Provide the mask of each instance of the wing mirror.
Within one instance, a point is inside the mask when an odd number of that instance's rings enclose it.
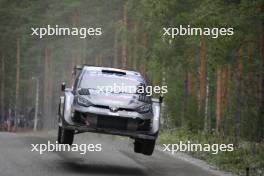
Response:
[[[61,91],[65,91],[66,87],[66,85],[64,81],[61,85]]]

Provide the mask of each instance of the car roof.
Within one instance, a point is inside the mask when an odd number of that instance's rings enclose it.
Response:
[[[138,77],[142,77],[142,76],[139,72],[127,70],[120,69],[108,67],[104,67],[92,66],[88,66],[84,65],[83,68],[83,70],[92,71],[96,71],[100,72],[105,71],[122,72],[126,74],[126,75]]]
[[[142,84],[146,84],[146,83],[142,75],[138,72],[126,70],[114,68],[107,67],[103,67],[91,66],[84,65],[82,69],[85,72],[92,72],[109,73],[109,74],[113,73],[119,75],[119,74],[127,78],[132,78],[138,81]]]

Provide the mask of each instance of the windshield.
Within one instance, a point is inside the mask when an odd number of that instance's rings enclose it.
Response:
[[[144,85],[144,83],[140,82],[141,81],[133,77],[128,77],[128,76],[112,74],[93,73],[85,73],[83,76],[79,85],[79,88],[83,88],[94,89],[99,90],[104,92],[121,93],[128,93],[135,94],[137,91],[138,86]]]

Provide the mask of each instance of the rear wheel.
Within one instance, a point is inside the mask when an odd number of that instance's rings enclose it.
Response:
[[[145,155],[152,155],[155,147],[155,140],[143,139],[135,139],[134,146],[134,152],[139,153],[141,153]]]
[[[58,129],[58,142],[61,144],[67,144],[72,145],[74,138],[74,130],[64,129],[66,128],[60,127]]]

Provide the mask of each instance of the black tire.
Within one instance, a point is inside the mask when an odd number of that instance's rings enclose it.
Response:
[[[58,132],[58,142],[61,144],[67,144],[72,145],[74,138],[74,130],[64,129],[66,128],[59,127]]]
[[[142,149],[143,147],[142,153],[145,155],[150,155],[148,156],[152,155],[155,147],[155,140],[144,140],[143,142],[143,146]]]
[[[152,155],[155,147],[155,140],[141,139],[135,139],[134,146],[134,152],[139,153],[141,153],[145,155]]]
[[[58,129],[57,138],[58,143],[61,143],[61,135],[62,129],[59,125]]]
[[[141,153],[142,151],[142,144],[140,140],[139,139],[135,139],[134,144],[134,152],[137,153]]]

